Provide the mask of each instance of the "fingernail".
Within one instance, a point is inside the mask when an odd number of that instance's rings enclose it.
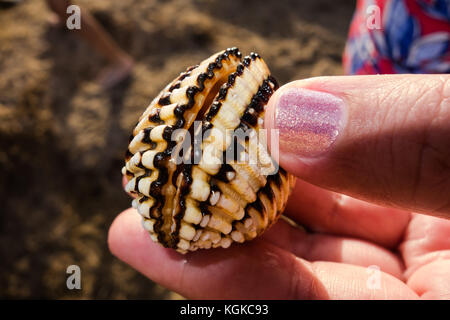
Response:
[[[343,129],[346,107],[343,100],[329,93],[299,88],[288,88],[279,97],[275,118],[276,126],[279,130],[279,146],[281,152],[286,153],[294,154],[301,157],[316,157],[326,152],[333,144]]]

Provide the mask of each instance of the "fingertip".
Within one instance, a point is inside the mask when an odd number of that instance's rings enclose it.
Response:
[[[122,177],[122,185],[124,189],[125,187],[128,182],[128,180],[126,176],[124,174]]]
[[[274,147],[269,148],[272,154],[279,154],[279,164],[286,170],[304,180],[323,188],[375,203],[433,215],[448,217],[449,211],[447,195],[442,187],[442,178],[446,173],[445,168],[437,169],[445,158],[448,147],[448,112],[441,108],[447,75],[381,75],[373,76],[322,77],[291,82],[278,89],[269,102],[265,128],[278,130],[279,153]],[[416,171],[422,174],[413,181]],[[429,144],[433,146],[432,151],[428,151]]]
[[[281,89],[278,89],[271,97],[268,102],[266,108],[264,116],[264,128],[268,130],[275,129],[275,118],[276,108],[278,93]]]
[[[127,235],[134,232],[135,227],[140,219],[139,215],[136,210],[132,208],[128,208],[128,209],[119,214],[114,220],[109,229],[107,241],[109,249],[114,256],[121,258],[124,248],[128,243],[127,239]]]

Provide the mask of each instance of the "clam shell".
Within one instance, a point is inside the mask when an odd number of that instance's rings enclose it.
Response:
[[[122,173],[127,177],[126,191],[136,196],[132,204],[143,217],[143,225],[154,241],[183,253],[190,251],[219,247],[227,248],[234,242],[242,243],[259,235],[275,222],[282,212],[294,183],[294,177],[277,166],[268,153],[259,132],[262,128],[265,105],[278,86],[261,57],[255,53],[243,58],[237,48],[230,48],[214,55],[182,73],[153,100],[140,118],[131,136]]]

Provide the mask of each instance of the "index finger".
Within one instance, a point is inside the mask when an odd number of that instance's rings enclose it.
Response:
[[[260,238],[243,244],[235,244],[227,249],[215,249],[203,250],[183,255],[152,242],[148,234],[141,226],[141,218],[134,209],[129,209],[118,216],[111,227],[108,238],[109,247],[115,255],[151,279],[188,298],[205,299],[368,299],[392,299],[417,298],[413,291],[397,278],[381,272],[380,285],[386,288],[382,290],[371,290],[366,285],[368,275],[365,268],[343,264],[328,262],[318,262],[310,263]],[[346,283],[352,283],[351,289]]]

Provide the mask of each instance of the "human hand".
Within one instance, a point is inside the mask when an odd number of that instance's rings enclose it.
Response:
[[[394,76],[334,77],[315,78],[291,83],[279,89],[270,101],[266,117],[266,128],[280,128],[280,165],[300,177],[284,214],[308,230],[294,227],[281,219],[270,229],[256,240],[222,249],[203,250],[183,255],[154,243],[142,227],[140,215],[133,209],[128,209],[116,218],[109,232],[109,246],[113,253],[151,279],[188,298],[211,299],[369,299],[450,298],[450,220],[410,212],[419,212],[450,218],[450,76]],[[334,94],[335,98],[320,94],[310,94],[313,89]],[[377,266],[381,272],[377,275],[367,266]],[[322,114],[308,113],[312,109]],[[380,204],[375,205],[355,198]],[[296,91],[300,87],[309,89]]]

